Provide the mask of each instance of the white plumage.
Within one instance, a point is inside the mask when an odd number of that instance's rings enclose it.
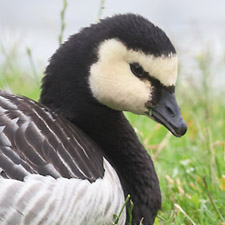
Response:
[[[86,180],[82,180],[74,178],[69,179],[61,177],[56,179],[50,176],[44,176],[32,174],[28,175],[23,182],[17,180],[0,178],[0,225],[22,225],[26,224],[33,225],[50,225],[54,224],[67,225],[111,225],[114,220],[115,220],[112,215],[116,214],[118,215],[125,201],[122,188],[118,177],[115,171],[105,158],[104,160],[104,165],[105,173],[103,178],[99,179],[92,183]],[[121,225],[125,224],[126,213],[124,210],[118,224]]]

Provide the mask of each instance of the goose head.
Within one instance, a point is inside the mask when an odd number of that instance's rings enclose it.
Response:
[[[185,134],[187,127],[182,117],[180,109],[176,101],[175,94],[175,86],[177,78],[177,73],[178,61],[175,49],[168,37],[160,28],[154,25],[143,17],[132,14],[126,14],[104,19],[99,23],[84,29],[79,33],[73,36],[65,43],[60,47],[58,51],[54,54],[46,71],[46,75],[43,81],[42,87],[41,102],[48,106],[56,111],[64,109],[63,115],[71,120],[77,110],[92,105],[92,111],[101,106],[116,111],[129,111],[136,114],[145,115],[162,124],[176,136],[179,137]]]

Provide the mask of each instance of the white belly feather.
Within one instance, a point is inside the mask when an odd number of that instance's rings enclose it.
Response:
[[[35,174],[28,175],[23,182],[17,180],[0,178],[0,224],[3,225],[72,225],[112,225],[114,220],[113,215],[116,214],[118,215],[125,201],[123,192],[120,181],[115,171],[109,163],[104,158],[104,165],[105,173],[103,179],[98,179],[92,183],[86,180],[61,178],[55,179],[49,176],[33,175]],[[118,225],[125,225],[126,215],[125,209],[121,215]]]

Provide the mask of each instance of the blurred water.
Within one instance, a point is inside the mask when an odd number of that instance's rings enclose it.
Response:
[[[193,56],[200,54],[205,48],[210,49],[210,53],[216,61],[213,66],[218,67],[215,63],[222,64],[225,60],[225,0],[219,0],[214,1],[210,0],[192,0],[186,1],[172,0],[168,1],[164,0],[122,0],[105,0],[105,9],[103,12],[103,17],[115,14],[131,12],[140,14],[146,17],[151,21],[164,29],[172,40],[176,47],[182,63],[182,74],[189,74],[198,73],[195,60],[193,60]],[[60,19],[59,14],[62,7],[63,1],[59,0],[4,0],[0,0],[0,41],[6,50],[16,43],[21,52],[21,61],[26,65],[27,59],[25,51],[26,47],[32,48],[32,52],[37,64],[45,67],[49,58],[58,46],[58,36],[60,28]],[[64,39],[67,39],[69,35],[78,31],[82,27],[88,26],[91,23],[95,22],[97,14],[99,8],[100,0],[68,0],[69,7],[66,13],[66,29]],[[217,70],[215,75],[216,77],[214,85],[224,86],[225,82],[224,74],[225,70],[221,65],[221,69]],[[3,54],[0,54],[0,61],[4,60]]]

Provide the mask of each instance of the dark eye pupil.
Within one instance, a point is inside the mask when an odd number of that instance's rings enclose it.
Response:
[[[134,63],[130,64],[130,67],[133,74],[138,77],[142,77],[144,75],[144,71],[142,67],[137,63]]]

